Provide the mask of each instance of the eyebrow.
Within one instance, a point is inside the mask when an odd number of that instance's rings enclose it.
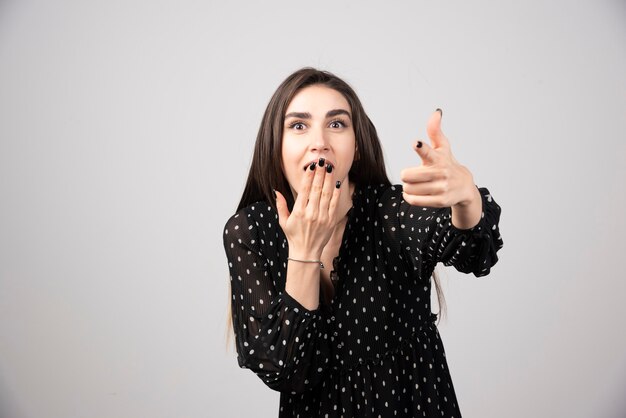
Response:
[[[290,118],[288,117],[293,117],[301,119],[311,119],[311,114],[308,112],[291,112],[285,115],[285,119]],[[337,116],[342,114],[347,115],[350,119],[351,117],[350,113],[347,110],[343,109],[335,109],[328,111],[326,114],[326,118]]]

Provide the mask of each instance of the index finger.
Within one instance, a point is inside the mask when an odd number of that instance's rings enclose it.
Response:
[[[413,148],[420,158],[423,164],[427,165],[435,163],[437,160],[437,155],[430,146],[426,143],[421,141],[417,141],[417,142]]]

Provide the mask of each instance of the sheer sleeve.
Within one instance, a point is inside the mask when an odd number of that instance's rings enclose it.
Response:
[[[479,188],[482,201],[482,209],[481,218],[478,224],[470,229],[462,230],[455,227],[451,221],[451,211],[448,207],[446,214],[446,222],[431,240],[431,256],[436,261],[440,261],[449,266],[453,266],[459,271],[465,273],[472,273],[477,277],[488,275],[491,267],[497,263],[498,259],[497,252],[504,246],[498,227],[501,209],[486,188]]]
[[[264,254],[262,242],[267,244],[266,235],[260,236],[260,223],[244,209],[229,219],[224,229],[224,245],[229,267],[232,298],[232,315],[238,363],[240,367],[250,369],[268,386],[276,391],[302,392],[311,388],[320,380],[329,362],[328,341],[324,318],[320,310],[309,311],[284,291],[284,277],[278,281],[283,283],[282,289],[276,289],[276,275],[281,275],[275,267],[278,263],[277,252],[277,243],[273,242],[270,248],[274,248],[274,254]],[[264,222],[269,229],[279,227],[277,222]],[[275,232],[269,235],[278,236]]]
[[[416,270],[423,270],[422,265],[429,266],[425,271],[430,272],[438,262],[442,262],[447,266],[453,266],[460,272],[473,274],[478,277],[487,275],[498,260],[497,253],[503,245],[498,226],[501,209],[486,188],[478,188],[482,202],[482,211],[479,223],[472,228],[463,230],[456,228],[451,221],[451,208],[430,208],[410,205],[402,199],[402,186],[392,186],[381,198],[379,205],[387,222],[387,234],[392,234],[398,241],[402,251],[407,253]]]

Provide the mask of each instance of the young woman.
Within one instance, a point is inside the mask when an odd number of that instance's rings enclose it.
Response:
[[[232,318],[239,366],[251,369],[271,388],[281,392],[279,417],[443,417],[461,417],[442,344],[430,306],[431,278],[438,261],[479,277],[487,274],[498,259],[496,253],[502,246],[498,225],[500,209],[486,189],[475,187],[470,171],[456,161],[440,128],[441,110],[435,111],[426,127],[432,146],[418,140],[414,148],[422,163],[401,172],[402,185],[392,186],[388,180],[377,133],[354,91],[344,81],[327,72],[304,68],[290,75],[278,88],[266,109],[256,141],[251,168],[238,210],[227,222],[224,231],[224,244],[230,272]]]

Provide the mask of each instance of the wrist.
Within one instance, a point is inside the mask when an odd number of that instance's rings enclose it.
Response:
[[[476,185],[472,184],[471,188],[468,188],[467,197],[461,200],[452,206],[458,209],[466,209],[475,205],[476,205],[476,202],[480,202],[482,198],[478,189]]]
[[[288,261],[300,264],[308,265],[318,267],[322,269],[324,269],[324,265],[320,259],[300,259],[289,257],[288,256]]]
[[[288,254],[288,258],[291,258],[301,260],[320,260],[322,251],[301,250],[294,248],[290,248]]]
[[[451,222],[457,228],[462,230],[469,229],[477,225],[480,221],[482,213],[482,197],[477,187],[474,187],[474,192],[475,196],[466,201],[458,203],[451,208],[451,213],[452,217]]]

